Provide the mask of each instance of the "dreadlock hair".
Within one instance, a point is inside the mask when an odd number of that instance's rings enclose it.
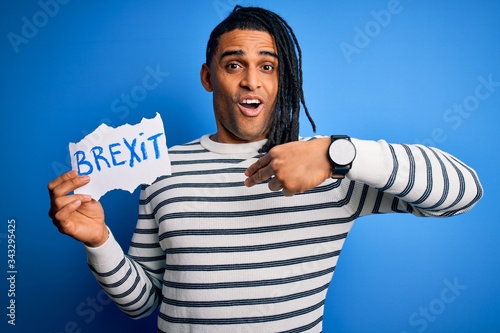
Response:
[[[301,103],[314,131],[316,131],[316,126],[306,106],[302,86],[303,79],[302,74],[302,54],[296,37],[291,28],[283,18],[268,10],[257,7],[244,7],[237,5],[229,16],[216,26],[210,36],[206,51],[206,63],[209,67],[217,48],[222,34],[238,29],[262,31],[270,34],[274,39],[277,47],[278,59],[278,91],[267,143],[261,148],[260,152],[268,152],[272,147],[284,143],[298,140],[299,130],[299,116]]]

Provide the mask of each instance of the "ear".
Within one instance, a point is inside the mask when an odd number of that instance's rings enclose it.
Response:
[[[201,68],[200,73],[201,82],[203,86],[207,92],[211,92],[213,91],[213,87],[211,79],[211,71],[209,67],[206,63],[204,63]]]

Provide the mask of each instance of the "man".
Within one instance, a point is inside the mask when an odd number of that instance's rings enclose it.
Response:
[[[202,86],[212,93],[217,132],[186,144],[170,148],[173,175],[162,177],[141,191],[138,223],[126,256],[106,225],[102,205],[88,196],[69,193],[89,182],[89,177],[78,177],[75,171],[64,174],[48,184],[52,204],[49,213],[59,230],[85,244],[89,264],[98,281],[120,308],[134,319],[148,315],[160,306],[157,332],[321,332],[324,300],[344,241],[356,218],[369,214],[389,212],[408,212],[418,216],[446,217],[462,213],[472,208],[482,195],[482,189],[474,171],[447,153],[429,147],[362,140],[341,136],[298,139],[298,114],[301,104],[308,115],[303,96],[300,49],[290,28],[282,18],[265,9],[238,7],[213,30],[207,48],[207,59],[200,72]]]

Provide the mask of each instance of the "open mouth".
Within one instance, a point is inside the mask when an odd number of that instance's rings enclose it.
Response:
[[[256,109],[260,106],[261,102],[257,99],[244,99],[242,103],[240,103],[243,107],[251,109]]]
[[[244,98],[239,104],[240,109],[244,115],[252,117],[259,115],[262,109],[263,103],[259,99],[255,98]]]

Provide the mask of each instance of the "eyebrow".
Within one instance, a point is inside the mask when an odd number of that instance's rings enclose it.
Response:
[[[229,50],[222,53],[219,60],[220,61],[225,57],[235,55],[241,56],[245,55],[245,52],[244,51],[240,49],[241,50]],[[259,52],[259,55],[268,56],[274,57],[274,58],[278,59],[278,55],[274,52],[270,51],[266,51],[264,50]]]

